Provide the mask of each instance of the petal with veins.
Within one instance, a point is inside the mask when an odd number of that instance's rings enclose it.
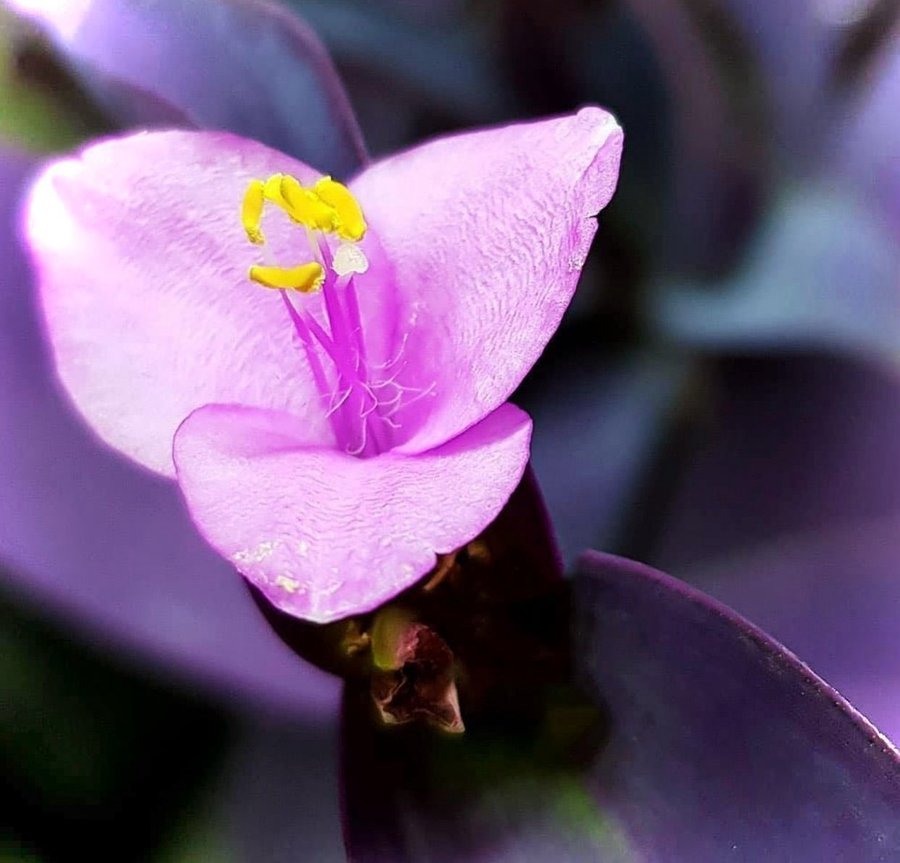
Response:
[[[367,459],[354,458],[332,448],[306,446],[296,419],[284,413],[212,404],[193,413],[179,429],[174,446],[178,478],[192,516],[207,540],[283,611],[318,623],[374,608],[416,582],[434,566],[437,554],[449,553],[475,537],[497,515],[520,480],[529,456],[531,419],[514,405],[506,404],[457,438],[430,452],[414,456],[391,452]]]

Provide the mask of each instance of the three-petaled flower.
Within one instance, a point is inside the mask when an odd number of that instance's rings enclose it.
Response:
[[[148,132],[96,144],[48,168],[32,190],[26,225],[58,371],[81,413],[105,441],[149,469],[177,479],[194,521],[207,540],[276,605],[291,614],[320,623],[373,608],[414,583],[434,566],[435,558],[470,541],[495,517],[515,488],[528,460],[531,423],[526,414],[506,401],[554,332],[573,292],[603,209],[615,188],[623,136],[612,116],[592,107],[575,115],[444,138],[373,164],[345,185],[261,144],[219,132]]]

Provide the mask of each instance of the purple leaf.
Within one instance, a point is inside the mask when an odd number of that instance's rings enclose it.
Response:
[[[895,750],[832,689],[765,634],[704,595],[651,568],[591,552],[583,559],[576,588],[580,617],[577,640],[585,658],[582,674],[594,693],[606,703],[611,721],[608,743],[593,765],[590,786],[610,819],[619,824],[639,859],[708,863],[725,860],[811,860],[884,861],[900,854],[900,758]]]
[[[706,597],[643,565],[591,552],[582,559],[574,589],[576,670],[602,721],[593,723],[585,706],[549,698],[543,723],[530,728],[521,723],[471,724],[463,737],[449,740],[430,735],[405,736],[374,729],[351,689],[345,700],[344,772],[345,834],[351,859],[360,863],[428,861],[656,861],[702,863],[725,860],[826,860],[881,861],[900,851],[900,761],[895,751],[838,695],[763,633]]]
[[[900,512],[889,517],[842,523],[815,532],[783,538],[743,554],[719,559],[685,571],[692,581],[762,625],[821,674],[894,741],[900,740],[900,587]]]
[[[293,4],[315,29],[341,66],[359,84],[366,81],[378,96],[388,95],[388,111],[393,109],[392,98],[401,97],[406,103],[458,117],[462,126],[488,123],[517,116],[516,95],[510,93],[489,35],[475,16],[454,13],[453,3],[416,0],[362,3],[351,0],[297,0]],[[384,8],[403,3],[416,6],[417,15],[402,15],[400,9]],[[379,101],[374,105],[358,104],[359,111],[369,113],[386,110]],[[395,142],[387,151],[393,150],[406,140]],[[448,8],[428,10],[426,6]]]
[[[766,91],[774,116],[774,130],[781,148],[794,160],[804,158],[817,138],[827,114],[823,109],[828,81],[844,26],[849,23],[854,7],[863,12],[868,4],[856,1],[820,2],[816,0],[797,0],[791,3],[780,3],[775,0],[722,0],[720,14],[724,11],[726,22],[734,28],[763,72]]]
[[[317,863],[338,863],[345,860],[341,839],[337,758],[339,746],[337,725],[313,727],[300,723],[255,716],[240,725],[234,749],[230,754],[221,778],[214,789],[215,825],[218,834],[230,851],[227,859],[238,862],[295,863],[308,860]]]
[[[900,133],[900,113],[895,109],[900,96],[900,29],[896,29],[890,44],[885,46],[879,63],[873,71],[870,89],[864,89],[850,114],[848,123],[841,131],[833,145],[835,162],[838,170],[851,178],[861,189],[863,194],[886,214],[896,232],[900,230],[900,161],[896,157]]]
[[[726,63],[716,61],[716,45],[703,30],[701,18],[680,0],[629,0],[624,4],[643,29],[654,48],[671,99],[673,145],[671,191],[667,207],[664,251],[667,270],[694,274],[720,271],[734,256],[758,207],[766,172],[758,132],[761,111],[747,100],[737,101],[730,92],[728,79],[739,67],[738,58],[729,53]]]
[[[241,691],[287,710],[311,715],[329,712],[335,704],[338,682],[306,665],[281,644],[256,609],[240,577],[199,539],[173,486],[128,464],[100,445],[74,416],[59,391],[43,347],[29,272],[14,238],[16,201],[25,176],[36,166],[9,151],[0,153],[0,407],[0,565],[4,581],[22,600],[75,624],[92,639],[160,661],[189,679],[199,678],[222,692]]]
[[[365,162],[365,149],[352,109],[331,61],[315,34],[296,16],[265,0],[225,0],[199,4],[168,0],[79,0],[63,3],[44,0],[14,0],[10,5],[46,26],[56,44],[69,57],[98,97],[125,127],[168,122],[180,115],[198,127],[231,131],[262,142],[340,176],[349,176]],[[148,92],[173,109],[160,115],[158,104],[148,117],[141,109],[149,100],[129,98],[132,90]]]
[[[712,287],[689,280],[663,280],[651,314],[665,333],[687,344],[703,348],[787,351],[814,347],[897,360],[896,345],[900,336],[900,245],[896,242],[900,221],[900,182],[895,155],[900,137],[895,108],[900,82],[900,41],[896,36],[885,45],[870,88],[862,88],[856,98],[828,111],[815,101],[816,119],[801,119],[802,142],[817,141],[815,153],[798,146],[800,164],[794,166],[746,249],[739,267],[727,278]],[[837,7],[846,5],[847,15],[865,4],[836,4],[835,9],[804,10],[809,19],[836,14]],[[783,48],[792,62],[803,63],[804,49],[794,60],[792,40]],[[815,30],[839,28],[819,20]],[[797,109],[791,113],[795,120],[811,113]]]

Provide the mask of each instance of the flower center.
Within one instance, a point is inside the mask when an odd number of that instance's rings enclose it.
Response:
[[[355,279],[368,271],[368,259],[359,244],[368,230],[360,205],[347,187],[327,176],[307,188],[291,175],[277,174],[264,181],[254,180],[248,185],[241,208],[241,221],[251,244],[266,245],[261,223],[267,202],[274,205],[305,230],[313,261],[287,267],[267,263],[250,267],[249,279],[264,287],[278,290],[296,335],[306,357],[338,446],[349,454],[366,458],[390,449],[398,424],[394,418],[401,408],[422,394],[398,384],[396,366],[399,357],[380,365],[369,363]],[[325,314],[322,324],[305,301],[296,306],[291,294],[320,295]]]

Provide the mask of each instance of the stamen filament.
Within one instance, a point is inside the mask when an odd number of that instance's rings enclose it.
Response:
[[[350,335],[349,329],[337,291],[337,285],[330,277],[325,280],[323,291],[323,297],[332,335],[334,352],[332,357],[339,372],[347,384],[357,389],[361,396],[361,400],[358,405],[364,435],[377,452],[387,449],[387,441],[377,425],[377,415],[373,418],[373,411],[377,409],[378,399],[364,381],[360,379],[360,374],[365,368],[354,345],[358,340]],[[328,267],[330,253],[324,243],[320,241],[320,249]],[[363,399],[367,397],[371,401],[374,409],[366,411]],[[341,351],[342,346],[350,350]]]
[[[352,275],[340,278],[338,284],[339,289],[343,285],[343,291],[349,327],[355,346],[358,358],[358,364],[364,368],[367,363],[367,359],[357,292],[354,279]]]
[[[343,391],[340,397],[337,401],[334,400],[334,396],[332,396],[332,404],[329,408],[327,414],[329,416],[340,409],[346,402],[352,392],[352,388],[348,388]]]
[[[305,322],[311,334],[326,352],[334,364],[344,385],[361,396],[361,399],[367,398],[377,403],[377,399],[365,382],[360,379],[358,371],[350,366],[347,361],[347,357],[340,351],[336,339],[330,337],[320,324],[314,318],[310,317]],[[359,406],[361,411],[363,410],[361,401]]]
[[[328,382],[309,329],[303,318],[296,309],[285,291],[279,292],[297,334],[303,343],[307,357],[317,390],[323,395],[328,392],[329,388]],[[347,432],[346,421],[337,411],[328,413],[328,418],[337,441],[341,441]]]

